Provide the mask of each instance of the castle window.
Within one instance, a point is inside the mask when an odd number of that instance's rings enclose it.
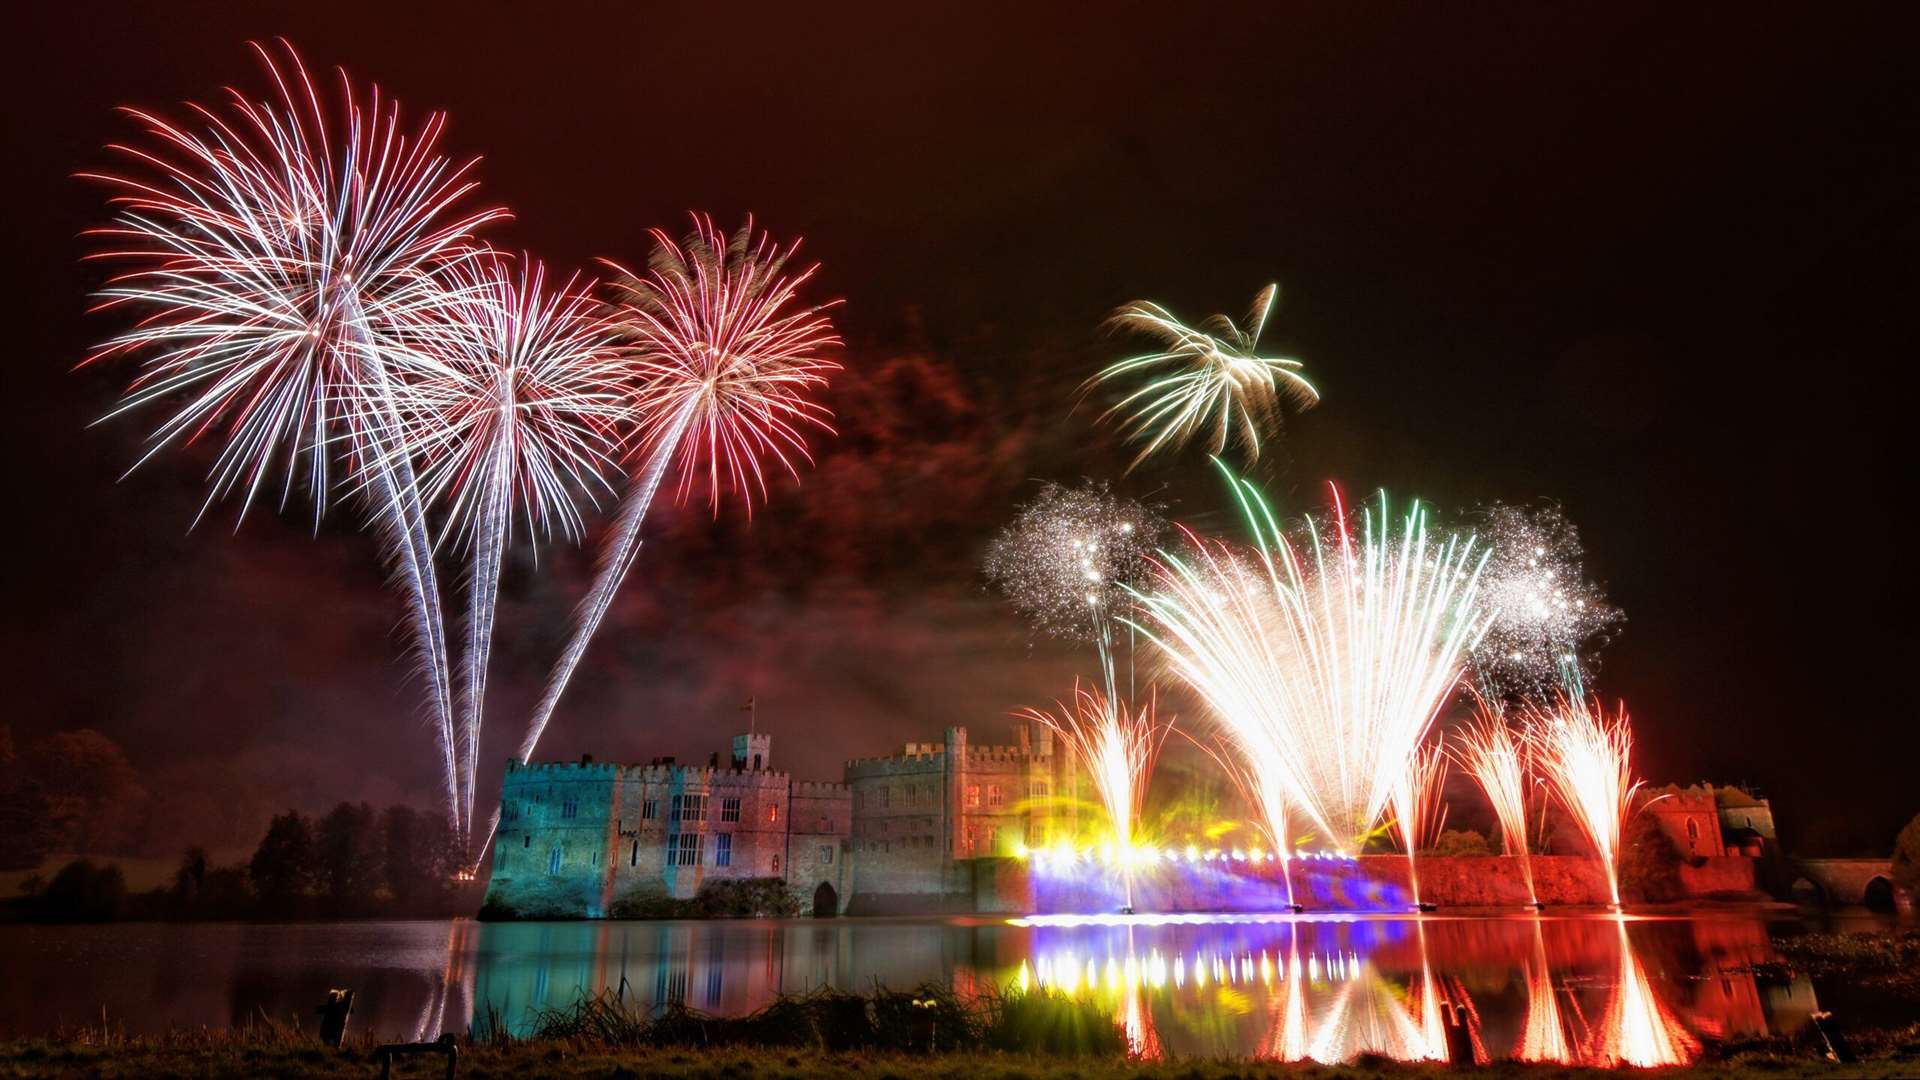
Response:
[[[831,865],[833,861],[833,847],[824,845],[820,847],[820,860],[822,864]]]
[[[639,843],[637,840],[632,842],[630,858],[630,866],[637,866],[637,862]]]
[[[977,827],[969,823],[965,828],[964,835],[963,853],[972,854],[977,842]]]
[[[1030,798],[1043,800],[1049,798],[1049,786],[1046,780],[1033,780],[1030,784]]]
[[[980,806],[980,789],[978,785],[968,785],[966,789],[965,805],[970,808],[974,808]]]
[[[890,807],[890,797],[891,787],[883,785],[880,789],[881,805],[883,809]]]
[[[706,808],[707,798],[706,794],[688,794],[676,797],[680,800],[678,819],[682,821],[699,821],[704,819]]]
[[[729,833],[716,834],[715,867],[729,867],[731,863],[732,845],[733,836]]]
[[[780,871],[780,856],[774,855],[771,860],[771,872],[777,875]]]
[[[779,816],[779,808],[777,803],[768,805],[766,817],[768,823],[777,823]]]
[[[678,866],[700,866],[701,846],[701,836],[697,833],[682,833],[677,836],[675,847],[672,853],[672,864]]]
[[[917,789],[915,785],[911,784],[906,784],[904,791],[904,796],[905,800],[908,804],[912,804],[915,800],[917,796]]]
[[[563,852],[561,848],[555,847],[550,852],[548,873],[551,875],[558,875],[561,870]]]
[[[563,819],[571,819],[577,817],[578,803],[576,800],[567,800],[562,803],[562,811],[561,815]]]
[[[523,848],[530,848],[531,840],[531,834],[530,832],[525,835],[523,843]]]
[[[503,817],[504,821],[516,821],[519,816],[519,808],[517,803],[507,803]]]
[[[643,820],[655,820],[658,816],[658,800],[650,798],[642,801],[641,816]]]
[[[988,786],[988,796],[987,800],[989,806],[999,806],[1004,804],[1004,798],[1001,786],[997,784],[993,784]]]
[[[741,800],[737,797],[724,797],[721,803],[720,818],[721,822],[736,822],[740,821]]]
[[[1686,822],[1686,828],[1688,839],[1689,849],[1692,850],[1696,849],[1700,834],[1699,824],[1695,819],[1689,818]]]

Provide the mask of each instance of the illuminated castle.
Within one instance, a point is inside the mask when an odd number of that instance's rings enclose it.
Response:
[[[842,783],[802,781],[772,769],[769,735],[734,735],[729,764],[685,765],[666,757],[641,766],[594,762],[508,763],[486,901],[489,912],[530,917],[606,917],[647,898],[691,899],[710,881],[783,880],[802,913],[973,910],[977,902],[974,861],[1047,840],[1071,821],[1073,774],[1047,730],[1018,725],[1014,745],[971,745],[965,727],[951,727],[941,743],[909,743],[896,755],[847,761]]]

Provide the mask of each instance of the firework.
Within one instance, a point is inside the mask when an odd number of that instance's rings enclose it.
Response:
[[[1278,778],[1286,803],[1343,852],[1371,830],[1403,783],[1439,709],[1459,680],[1465,655],[1482,623],[1476,593],[1479,557],[1470,540],[1430,537],[1425,512],[1416,504],[1395,526],[1385,498],[1363,514],[1356,534],[1334,491],[1334,512],[1326,523],[1307,522],[1298,542],[1287,537],[1251,483],[1231,477],[1256,541],[1251,553],[1193,537],[1188,555],[1162,554],[1142,603],[1141,629],[1163,654],[1167,667],[1199,693],[1251,775]]]
[[[1490,617],[1487,631],[1472,660],[1484,691],[1491,697],[1538,697],[1563,690],[1577,697],[1588,680],[1598,647],[1623,618],[1619,609],[1609,604],[1600,588],[1582,577],[1582,548],[1576,527],[1555,507],[1528,509],[1496,504],[1484,513],[1483,533],[1490,542],[1491,553],[1482,576],[1483,592]]]
[[[469,261],[452,274],[455,298],[441,318],[423,321],[405,335],[413,372],[404,389],[406,435],[398,451],[419,461],[419,485],[425,499],[447,506],[443,537],[465,545],[471,553],[459,756],[464,791],[463,828],[470,828],[487,671],[501,568],[516,518],[531,536],[579,538],[583,527],[579,502],[605,490],[617,426],[626,418],[631,390],[627,366],[613,348],[613,329],[575,277],[549,289],[544,266],[524,258],[516,271],[502,258]]]
[[[1527,836],[1528,753],[1526,740],[1518,737],[1497,709],[1482,699],[1477,703],[1475,721],[1461,733],[1455,753],[1462,766],[1475,780],[1485,793],[1494,810],[1501,831],[1505,854],[1519,856],[1530,902],[1537,905],[1538,897],[1534,882]]]
[[[1599,704],[1561,697],[1553,707],[1528,709],[1526,739],[1552,791],[1588,837],[1602,862],[1614,906],[1620,903],[1617,869],[1625,820],[1640,782],[1633,780],[1630,763],[1631,733],[1624,703],[1610,720]]]
[[[455,730],[430,537],[411,461],[391,448],[400,428],[393,336],[405,327],[440,314],[448,300],[445,273],[474,254],[473,232],[505,211],[463,209],[473,162],[455,163],[437,150],[445,117],[435,113],[410,131],[376,87],[364,97],[340,74],[338,128],[298,55],[283,42],[281,59],[256,44],[276,92],[264,101],[230,89],[226,110],[192,105],[193,123],[179,126],[150,113],[127,110],[146,130],[147,146],[118,146],[135,167],[128,175],[90,174],[111,189],[116,221],[92,232],[105,248],[92,257],[126,264],[102,289],[99,308],[137,311],[135,326],[96,350],[85,363],[138,355],[142,368],[113,414],[164,403],[172,410],[155,429],[141,463],[170,446],[216,442],[206,508],[226,496],[239,496],[242,519],[258,498],[272,494],[283,508],[302,482],[311,496],[316,527],[327,508],[336,457],[344,457],[381,537],[394,580],[406,595],[445,765],[449,820],[462,817]]]
[[[1154,339],[1157,350],[1114,362],[1088,381],[1088,388],[1111,382],[1147,381],[1115,404],[1105,415],[1118,417],[1128,440],[1142,445],[1130,469],[1162,449],[1178,449],[1209,429],[1212,453],[1224,453],[1230,441],[1238,441],[1251,461],[1259,456],[1263,431],[1278,424],[1281,401],[1288,399],[1301,409],[1319,402],[1318,392],[1301,374],[1301,361],[1258,355],[1258,342],[1278,295],[1278,285],[1268,285],[1256,297],[1243,328],[1225,315],[1212,315],[1195,328],[1184,325],[1160,304],[1139,300],[1116,311],[1108,326]]]
[[[1416,856],[1418,850],[1432,845],[1444,823],[1446,809],[1442,800],[1447,773],[1447,761],[1443,748],[1437,743],[1416,752],[1392,798],[1396,824],[1408,861],[1410,884],[1416,906],[1421,902]]]
[[[1153,696],[1138,711],[1097,691],[1076,684],[1071,702],[1059,702],[1054,713],[1029,708],[1016,715],[1041,724],[1055,732],[1088,773],[1106,811],[1116,842],[1125,856],[1133,850],[1148,783],[1161,746],[1174,725],[1158,720]],[[1127,908],[1133,908],[1132,857],[1122,857]]]
[[[716,514],[726,494],[737,494],[750,514],[753,500],[767,496],[766,463],[797,478],[799,462],[811,462],[804,435],[809,428],[831,433],[828,409],[811,399],[838,366],[819,354],[840,343],[822,307],[799,306],[797,296],[818,267],[790,274],[785,269],[799,244],[780,249],[749,220],[729,241],[706,216],[695,215],[693,231],[682,244],[656,229],[649,269],[642,275],[615,267],[616,314],[625,350],[639,383],[633,407],[638,424],[632,460],[640,466],[603,548],[595,581],[576,613],[574,631],[551,675],[517,755],[528,760],[580,660],[639,551],[641,525],[668,471],[677,466],[677,492],[682,499],[701,487]]]
[[[1093,642],[1098,649],[1109,698],[1117,695],[1114,656],[1114,615],[1130,604],[1131,588],[1143,582],[1149,568],[1149,556],[1159,542],[1165,526],[1149,506],[1111,494],[1105,484],[1088,484],[1073,489],[1050,483],[995,537],[984,566],[987,576],[1003,591],[1013,605],[1046,633]]]
[[[1213,744],[1197,743],[1217,764],[1239,793],[1243,801],[1257,816],[1256,827],[1280,862],[1289,906],[1296,904],[1291,871],[1293,848],[1287,813],[1286,792],[1282,779],[1277,773],[1258,771],[1248,765],[1245,757],[1235,751],[1231,743],[1224,740]]]

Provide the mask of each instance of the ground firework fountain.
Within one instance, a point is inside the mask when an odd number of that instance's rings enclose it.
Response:
[[[1625,821],[1640,783],[1633,779],[1630,766],[1631,736],[1624,704],[1610,720],[1597,702],[1576,702],[1563,697],[1551,708],[1533,708],[1526,713],[1527,738],[1544,775],[1557,798],[1592,843],[1603,866],[1613,906],[1619,907],[1618,861]]]

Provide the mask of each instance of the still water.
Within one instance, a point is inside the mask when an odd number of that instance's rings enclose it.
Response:
[[[1816,1004],[1806,980],[1752,970],[1776,957],[1764,915],[1730,914],[1683,918],[1214,916],[1059,921],[988,918],[574,923],[393,922],[0,927],[0,1035],[36,1034],[105,1020],[137,1033],[183,1026],[233,1026],[266,1016],[313,1027],[312,1009],[328,987],[358,991],[352,1029],[412,1040],[468,1030],[478,1012],[524,1033],[537,1010],[608,989],[644,1009],[675,1003],[713,1013],[749,1013],[777,995],[827,987],[858,991],[939,982],[967,995],[993,985],[1049,986],[1097,1000],[1124,1026],[1137,1051],[1150,1056],[1252,1056],[1340,1061],[1366,1051],[1402,1058],[1458,1056],[1642,1064],[1689,1060],[1704,1042],[1799,1030]]]

